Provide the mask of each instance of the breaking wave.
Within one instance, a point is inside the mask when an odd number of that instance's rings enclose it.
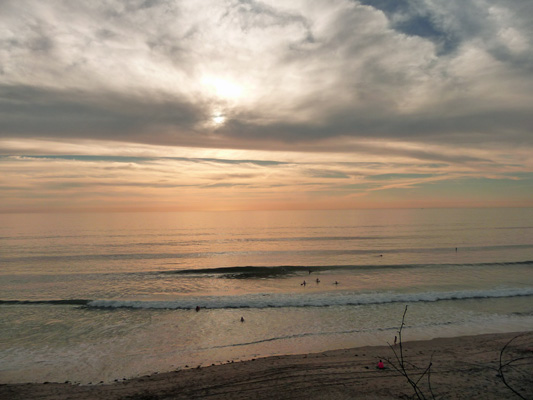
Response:
[[[197,296],[180,299],[160,301],[134,300],[99,300],[77,299],[45,300],[0,300],[0,306],[29,305],[67,305],[80,306],[92,309],[148,309],[185,310],[199,307],[208,309],[265,308],[308,307],[351,306],[394,303],[437,302],[439,301],[517,297],[526,296],[533,296],[533,288],[511,288],[507,289],[496,289],[476,291],[475,290],[440,292],[410,293],[381,292],[361,293],[348,292],[334,293],[299,294],[256,294],[237,296]]]
[[[409,269],[439,267],[466,267],[503,266],[529,265],[533,266],[533,261],[522,261],[518,262],[488,263],[462,264],[414,264],[366,265],[342,265],[320,266],[293,266],[289,265],[283,266],[239,266],[212,268],[192,269],[161,271],[156,272],[159,274],[170,274],[194,276],[217,276],[225,278],[243,278],[280,277],[284,275],[291,275],[304,272],[309,273],[335,270],[339,271],[346,270],[369,270],[392,269]]]
[[[459,300],[529,296],[533,296],[533,288],[526,288],[518,289],[499,289],[476,291],[431,292],[419,293],[398,293],[390,292],[356,293],[283,294],[258,294],[239,296],[206,296],[190,297],[178,300],[162,301],[112,300],[95,300],[87,302],[87,307],[108,308],[155,309],[193,309],[198,306],[202,308],[213,309],[252,308],[316,307],[341,306],[349,306],[394,303],[433,302],[448,300]]]

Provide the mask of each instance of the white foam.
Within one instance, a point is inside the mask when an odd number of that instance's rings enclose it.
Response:
[[[103,308],[163,309],[193,309],[198,306],[204,308],[215,309],[248,308],[317,307],[351,305],[363,305],[393,303],[431,302],[452,300],[516,297],[521,296],[533,296],[533,288],[508,288],[504,289],[474,290],[439,292],[407,293],[389,292],[379,292],[359,293],[353,292],[331,293],[299,294],[258,294],[238,296],[199,296],[173,300],[161,301],[117,300],[93,300],[88,303],[88,307]]]

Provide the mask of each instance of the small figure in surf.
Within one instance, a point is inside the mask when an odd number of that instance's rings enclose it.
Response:
[[[244,323],[245,319],[244,321],[244,317],[241,316],[241,320],[240,318],[241,323]]]
[[[200,311],[200,306],[196,306],[196,310],[195,308],[196,312],[198,312]]]
[[[394,345],[398,344],[397,343],[397,336],[395,336],[394,339]]]
[[[377,365],[377,369],[384,369],[385,367],[383,362],[381,361],[383,360],[380,360]]]
[[[320,279],[318,277],[316,280],[317,285],[318,284],[320,283]]]
[[[334,285],[338,285],[338,282],[336,281],[335,280]]]
[[[301,285],[302,286],[306,286],[306,282],[305,279]]]

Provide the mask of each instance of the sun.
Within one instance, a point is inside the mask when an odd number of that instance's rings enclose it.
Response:
[[[215,114],[212,118],[213,123],[216,125],[220,125],[224,123],[226,119],[227,118],[223,115],[219,114]]]
[[[242,87],[234,82],[225,79],[209,77],[205,77],[207,78],[202,79],[202,83],[207,89],[211,94],[220,99],[225,100],[237,100],[243,96],[243,91]]]
[[[211,75],[206,75],[201,80],[202,87],[201,89],[211,104],[211,116],[207,123],[212,127],[219,127],[223,125],[227,122],[227,113],[231,114],[233,110],[241,105],[245,100],[244,87],[233,80],[221,78]]]

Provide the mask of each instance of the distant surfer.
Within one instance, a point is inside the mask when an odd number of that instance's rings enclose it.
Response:
[[[245,320],[244,321],[244,317],[241,316],[241,319],[240,320],[242,324]]]
[[[455,252],[459,251],[458,250],[457,246],[455,249]]]
[[[305,279],[301,285],[302,286],[306,286],[306,282]]]
[[[320,279],[318,277],[316,280],[317,285],[318,284],[320,283]]]
[[[196,310],[195,308],[196,312],[198,312],[200,311],[200,306],[196,306]]]
[[[338,285],[338,282],[336,281],[333,283],[336,285]]]

